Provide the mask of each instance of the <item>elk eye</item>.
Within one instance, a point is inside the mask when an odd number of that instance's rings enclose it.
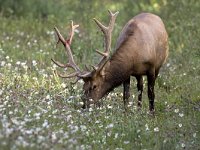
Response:
[[[93,85],[93,86],[89,88],[89,91],[95,90],[97,86],[95,85]]]
[[[96,89],[97,86],[95,85],[94,84],[93,89]]]

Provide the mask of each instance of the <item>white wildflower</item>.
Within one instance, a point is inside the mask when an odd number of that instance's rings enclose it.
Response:
[[[71,119],[72,117],[72,116],[70,113],[69,115],[67,115],[66,119],[68,123]]]
[[[170,63],[167,63],[166,66],[169,67],[170,65]]]
[[[124,141],[124,144],[129,144],[131,142],[127,141]]]
[[[26,62],[21,62],[21,66],[25,68],[26,64]]]
[[[17,60],[16,65],[20,65],[21,63],[22,62],[18,61]]]
[[[72,129],[71,133],[76,133],[79,129],[79,127],[77,126],[73,126],[73,131]]]
[[[52,114],[55,114],[59,111],[56,109],[52,111]]]
[[[51,98],[49,94],[46,96],[47,101],[48,100]]]
[[[115,150],[123,150],[123,148],[115,148]]]
[[[167,141],[167,139],[164,139],[163,143],[166,143]]]
[[[7,66],[9,68],[11,68],[12,64],[11,66],[11,63],[8,63]]]
[[[6,101],[3,102],[4,105],[7,105],[8,104],[9,96],[6,96]]]
[[[110,137],[111,136],[111,132],[107,132],[107,136]]]
[[[13,112],[13,111],[9,111],[9,115],[15,114]]]
[[[2,67],[5,66],[6,62],[5,61],[1,61],[1,65]]]
[[[53,68],[54,71],[57,67],[57,65],[53,64],[52,68]]]
[[[52,135],[52,141],[55,141],[57,138],[56,134],[53,132]]]
[[[10,57],[8,56],[6,56],[7,61]]]
[[[89,108],[89,112],[92,112],[93,110],[93,108]]]
[[[21,62],[21,66],[26,70],[28,69],[28,65],[27,67],[26,62]]]
[[[43,76],[45,78],[49,77],[48,76],[48,75],[44,73]]]
[[[183,143],[181,143],[181,147],[184,148],[185,146],[185,144]]]
[[[176,108],[174,112],[176,113],[180,112],[179,111],[178,107],[177,110]]]
[[[112,109],[114,107],[110,105],[107,106],[108,109]]]
[[[109,119],[109,116],[105,116],[105,119]]]
[[[6,97],[6,100],[9,100],[9,99],[10,98],[8,94]],[[5,102],[6,102],[6,101],[5,100]],[[8,102],[9,101],[7,101],[7,102]]]
[[[195,138],[196,137],[196,133],[193,133],[193,137]]]
[[[145,130],[148,131],[149,131],[149,127],[148,124],[145,124]]]
[[[32,63],[33,66],[36,66],[37,64],[36,60],[33,60]]]
[[[61,84],[62,88],[66,88],[66,84],[64,83]]]
[[[86,131],[87,127],[85,125],[81,125],[80,128],[82,132]]]
[[[11,120],[13,124],[18,125],[20,124],[18,120],[16,118],[12,118]]]
[[[32,129],[30,130],[26,130],[25,133],[29,135],[33,134],[33,130]]]
[[[36,118],[40,118],[41,114],[42,113],[36,113],[34,115]]]
[[[3,90],[0,90],[0,97],[3,93]]]
[[[141,130],[139,129],[138,128],[137,133],[140,133]]]
[[[98,120],[95,121],[96,125],[97,124],[101,122]]]
[[[27,45],[30,46],[31,44],[32,43],[28,42]]]
[[[181,122],[180,124],[177,125],[181,128],[182,126]]]
[[[107,128],[113,128],[114,125],[112,123],[108,125]]]
[[[44,120],[44,123],[41,125],[45,128],[46,127],[48,127],[48,120]]]
[[[97,126],[100,128],[101,128],[104,126],[102,125]]]
[[[182,117],[185,115],[183,113],[179,113],[179,116]]]
[[[37,77],[33,77],[33,80],[37,81],[38,80]]]
[[[155,127],[154,130],[154,132],[159,132],[159,128],[157,127]]]
[[[81,105],[85,104],[81,101],[78,103]]]
[[[78,83],[82,83],[80,84],[84,83],[83,80],[79,80]]]
[[[116,132],[114,138],[117,139],[119,134],[117,133]]]
[[[44,141],[45,141],[45,137],[40,135],[37,137],[38,144],[39,143],[40,143]]]

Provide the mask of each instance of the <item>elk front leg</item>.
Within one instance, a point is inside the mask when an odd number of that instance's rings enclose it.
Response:
[[[88,101],[86,99],[82,99],[83,103],[82,109],[85,109],[89,107],[88,105]]]
[[[137,82],[138,96],[138,108],[141,108],[142,106],[142,99],[143,85],[143,77],[141,76],[136,76]]]
[[[89,99],[87,99],[84,95],[81,97],[83,104],[82,109],[86,109],[90,107]]]
[[[123,89],[124,87],[123,92],[123,98],[125,109],[127,107],[129,96],[130,98],[130,77],[124,82],[123,83]]]
[[[154,101],[155,97],[154,90],[155,81],[156,77],[155,78],[155,73],[151,73],[153,74],[149,74],[147,75],[148,85],[148,91],[149,105],[149,109],[151,113],[154,113]]]

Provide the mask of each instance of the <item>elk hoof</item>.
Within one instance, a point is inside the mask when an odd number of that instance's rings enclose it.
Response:
[[[82,109],[86,109],[87,107],[85,103],[82,105]]]
[[[153,117],[155,117],[155,110],[153,109],[149,111],[148,114]]]

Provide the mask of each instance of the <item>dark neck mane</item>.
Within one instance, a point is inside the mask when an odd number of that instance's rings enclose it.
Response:
[[[115,56],[111,57],[111,58],[108,63],[108,66],[105,71],[106,75],[106,78],[105,79],[107,83],[108,83],[110,88],[109,87],[109,91],[113,90],[116,87],[122,84],[130,75],[128,72],[129,69],[126,67],[125,67],[123,59],[120,59],[120,57],[116,57]]]

